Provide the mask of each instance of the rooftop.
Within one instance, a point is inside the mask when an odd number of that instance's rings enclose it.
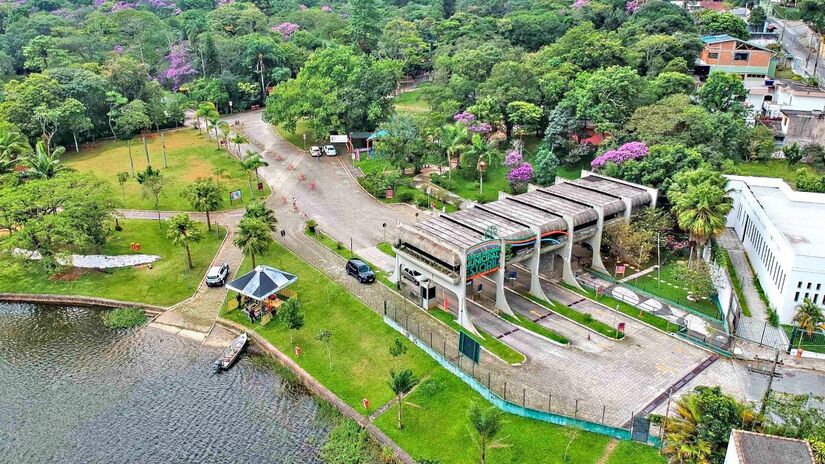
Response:
[[[734,41],[756,49],[772,52],[772,51],[766,48],[747,41],[742,40],[734,37],[727,34],[722,34],[720,35],[707,35],[700,38],[704,43],[709,45],[719,43]]]
[[[788,243],[799,256],[825,257],[825,234],[821,233],[825,230],[825,194],[793,191],[785,182],[780,179],[771,178],[728,176],[729,180],[739,180],[745,183],[777,230],[782,234]]]
[[[730,439],[734,442],[740,464],[815,464],[810,446],[806,441],[756,433],[738,430],[732,430]]]

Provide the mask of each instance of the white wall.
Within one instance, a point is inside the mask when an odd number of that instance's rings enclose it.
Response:
[[[768,112],[770,117],[780,117],[780,110],[784,109],[804,111],[825,110],[825,97],[817,96],[806,96],[794,95],[790,89],[781,85],[777,85],[774,94],[773,101],[766,104],[765,108]]]
[[[735,445],[735,441],[733,437],[733,432],[731,432],[731,437],[730,435],[726,454],[724,464],[740,464],[740,462]]]

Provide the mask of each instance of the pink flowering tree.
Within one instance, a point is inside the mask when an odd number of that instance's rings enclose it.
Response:
[[[328,12],[326,13],[332,12],[332,8],[328,5],[323,5],[321,9],[324,12]]]
[[[580,9],[587,5],[589,2],[589,0],[576,0],[572,6],[575,9]]]
[[[508,184],[509,183],[513,192],[519,192],[525,190],[529,182],[533,179],[534,173],[532,165],[526,162],[523,162],[512,169],[507,175]]]
[[[603,167],[609,163],[613,163],[619,165],[629,160],[639,159],[647,155],[649,151],[647,145],[642,142],[637,141],[627,143],[614,150],[607,151],[593,160],[590,167],[595,170]]]
[[[171,82],[174,89],[178,89],[180,85],[188,81],[196,73],[191,64],[188,47],[188,41],[173,46],[166,58],[169,64],[168,68],[163,75],[164,78]]]
[[[626,2],[625,9],[627,14],[631,14],[635,12],[639,7],[640,5],[639,1],[635,0],[629,0]]]
[[[467,126],[473,124],[476,119],[476,117],[474,114],[467,111],[463,111],[454,115],[454,120]]]
[[[293,34],[301,27],[297,24],[286,22],[273,26],[271,30],[274,32],[281,34],[284,40],[288,40],[292,34]]]

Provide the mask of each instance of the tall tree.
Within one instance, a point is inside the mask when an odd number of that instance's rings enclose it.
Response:
[[[251,257],[253,269],[256,266],[256,257],[266,252],[271,246],[274,241],[270,228],[263,221],[253,218],[243,218],[240,222],[233,241],[234,245],[243,251],[245,255]]]
[[[161,217],[159,209],[159,201],[166,187],[166,180],[159,170],[155,170],[149,164],[143,172],[137,173],[137,180],[141,187],[142,196],[153,200],[153,206],[157,213],[158,224],[160,225]]]
[[[709,76],[706,81],[699,90],[697,95],[700,102],[705,108],[712,112],[738,110],[742,107],[742,103],[748,94],[744,86],[742,79],[737,75],[720,71],[714,71]]]
[[[814,331],[825,323],[825,318],[820,307],[809,299],[805,298],[801,304],[797,306],[793,321],[811,337]]]
[[[468,142],[469,136],[468,130],[466,125],[458,123],[443,125],[439,130],[438,141],[439,146],[445,151],[448,171],[448,177],[451,178],[452,166],[452,161],[456,156],[460,155],[461,151],[466,148]]]
[[[198,223],[190,218],[187,214],[182,213],[168,220],[167,227],[167,237],[174,244],[184,248],[187,257],[188,269],[193,269],[193,265],[190,246],[198,242],[203,239],[203,234],[199,227]]]
[[[496,445],[495,438],[501,430],[503,423],[501,412],[494,406],[483,407],[475,401],[471,406],[468,414],[471,425],[479,437],[478,445],[481,453],[480,460],[481,464],[486,464],[487,460],[487,453],[488,449]]]
[[[276,230],[278,221],[274,213],[274,211],[267,206],[265,201],[260,200],[249,203],[244,214],[244,218],[252,218],[261,221],[268,227],[270,231],[275,232]]]
[[[254,173],[257,179],[259,180],[258,173],[258,169],[262,167],[268,166],[268,162],[264,161],[260,154],[250,151],[248,151],[245,159],[243,160],[242,165],[247,174],[250,193],[250,198],[254,198],[254,192],[252,182],[252,174]]]
[[[206,216],[208,230],[211,231],[210,213],[220,208],[223,203],[223,196],[226,190],[217,182],[211,178],[197,178],[194,183],[187,188],[184,194],[192,206],[197,211],[204,212]]]
[[[675,175],[674,184],[668,193],[668,197],[673,205],[673,211],[676,216],[679,227],[690,234],[692,245],[692,255],[709,240],[723,231],[725,227],[727,214],[732,208],[732,202],[718,179],[720,175],[715,172],[706,173],[707,168],[701,168],[695,171],[680,172]]]
[[[304,324],[304,316],[301,310],[301,306],[300,302],[296,297],[292,297],[278,309],[278,318],[286,325],[289,330],[290,338],[290,344],[293,344],[293,332],[302,328]]]
[[[410,369],[405,369],[398,372],[391,370],[390,373],[389,386],[395,395],[397,401],[398,413],[397,423],[399,430],[403,428],[402,415],[403,401],[403,397],[413,389],[418,384],[419,380]]]
[[[24,136],[15,130],[9,127],[0,127],[0,175],[12,169],[22,155],[26,153],[30,149]]]
[[[378,38],[381,33],[380,23],[381,21],[381,14],[380,5],[378,0],[350,0],[349,4],[350,6],[349,21],[347,32],[354,44],[365,53],[370,53],[375,47]]]
[[[69,168],[60,164],[60,158],[65,152],[65,147],[57,147],[53,150],[49,150],[44,141],[40,140],[36,144],[33,151],[24,159],[24,163],[28,169],[26,172],[26,177],[49,178],[55,177],[60,172]]]

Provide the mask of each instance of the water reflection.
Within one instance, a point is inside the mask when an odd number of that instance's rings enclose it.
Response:
[[[100,310],[0,303],[0,462],[247,462],[306,463],[320,462],[319,451],[328,433],[329,423],[317,417],[316,405],[308,395],[284,392],[277,376],[245,357],[232,370],[212,376],[210,366],[221,350],[202,347],[196,342],[152,328],[112,331],[101,324]]]

